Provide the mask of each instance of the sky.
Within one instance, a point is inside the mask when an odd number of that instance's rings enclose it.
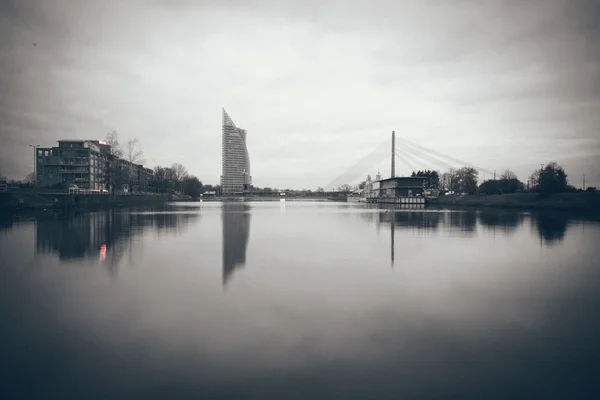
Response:
[[[138,137],[148,166],[182,164],[205,184],[218,184],[221,173],[221,111],[224,107],[238,127],[246,129],[254,185],[298,189],[325,186],[391,136],[392,129],[398,136],[492,171],[513,170],[523,182],[539,166],[555,160],[565,167],[571,184],[580,187],[585,173],[587,185],[600,185],[600,3],[592,0],[477,1],[473,0],[347,1],[225,1],[160,0],[135,1],[0,0],[0,171],[11,178],[22,179],[33,170],[33,152],[29,144],[53,147],[59,139],[102,139],[106,133],[116,129],[122,142]],[[389,173],[389,158],[364,171]],[[402,163],[397,163],[398,175],[409,172]]]

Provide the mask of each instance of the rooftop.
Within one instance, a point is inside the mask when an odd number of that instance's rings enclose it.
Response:
[[[104,141],[96,139],[62,139],[57,141],[58,142],[77,142],[81,143],[86,142],[93,142],[99,144],[106,145],[106,143]]]
[[[419,180],[421,181],[427,178],[425,177],[392,177],[394,178],[389,178],[381,179],[374,182],[381,182],[393,180]]]

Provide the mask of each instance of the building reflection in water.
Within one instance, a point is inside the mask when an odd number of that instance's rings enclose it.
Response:
[[[423,206],[415,205],[404,205],[404,206],[380,208],[379,212],[375,214],[363,214],[368,218],[375,218],[376,224],[393,224],[395,228],[402,229],[414,229],[423,233],[437,230],[444,218],[444,213],[425,210]]]
[[[369,219],[374,219],[378,230],[381,224],[390,225],[390,257],[392,267],[394,266],[395,256],[395,233],[396,229],[400,229],[404,230],[409,229],[425,234],[437,230],[444,217],[444,213],[427,211],[422,205],[401,205],[399,206],[378,206],[370,206],[367,208],[376,208],[380,210],[376,213],[364,213],[363,216]]]
[[[132,238],[138,235],[143,235],[146,231],[153,230],[160,233],[180,233],[190,222],[199,218],[199,213],[179,212],[171,207],[168,211],[163,210],[113,209],[94,212],[80,212],[63,213],[38,219],[36,223],[36,252],[43,254],[57,254],[60,261],[65,261],[83,259],[96,259],[103,263],[111,273],[116,273],[121,260],[128,251],[132,258]]]
[[[241,268],[245,265],[247,248],[250,232],[250,206],[244,203],[231,203],[225,202],[222,207],[222,211],[223,253],[222,257],[223,265],[223,285],[226,285],[236,269]]]

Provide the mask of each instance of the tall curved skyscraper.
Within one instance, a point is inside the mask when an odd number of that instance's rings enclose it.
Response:
[[[223,194],[231,194],[242,193],[248,190],[251,183],[250,166],[249,156],[246,144],[246,130],[237,127],[223,107],[222,142],[222,167],[221,186]]]

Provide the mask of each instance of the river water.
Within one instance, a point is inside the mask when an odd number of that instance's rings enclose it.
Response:
[[[0,395],[4,398],[232,398],[341,398],[597,398],[600,388],[600,222],[561,214],[417,209],[379,209],[355,203],[285,202],[173,204],[160,210],[122,209],[85,213],[0,218]]]

